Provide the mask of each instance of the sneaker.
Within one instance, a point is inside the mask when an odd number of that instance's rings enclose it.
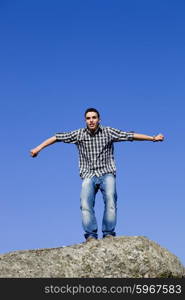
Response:
[[[97,240],[95,237],[91,236],[89,236],[86,240],[86,244],[88,242]]]
[[[105,239],[113,239],[115,237],[112,235],[108,235],[110,234],[106,235],[106,236],[102,238]]]

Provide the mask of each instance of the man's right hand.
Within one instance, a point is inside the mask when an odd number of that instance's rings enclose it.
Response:
[[[30,150],[30,154],[32,157],[36,157],[41,150],[46,147],[56,142],[56,136],[52,136],[52,137],[46,140],[35,148]]]
[[[36,157],[38,154],[40,150],[37,148],[33,148],[35,149],[30,150],[30,154],[32,157]]]

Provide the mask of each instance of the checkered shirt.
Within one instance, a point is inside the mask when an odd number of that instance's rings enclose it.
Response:
[[[108,173],[116,174],[116,167],[114,159],[114,142],[129,141],[133,141],[133,132],[127,132],[117,129],[106,126],[106,127],[99,125],[93,135],[88,128],[83,128],[69,132],[64,132],[55,134],[57,142],[71,143],[76,144],[79,152],[79,160],[80,178],[91,178],[96,175],[98,177]]]

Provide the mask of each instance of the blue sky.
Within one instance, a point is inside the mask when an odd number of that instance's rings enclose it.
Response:
[[[75,146],[62,143],[55,144],[43,150],[38,157],[33,159],[29,155],[29,150],[57,132],[74,130],[85,126],[83,114],[86,108],[93,106],[101,112],[102,125],[150,135],[161,133],[165,135],[164,143],[140,142],[124,142],[115,144],[115,157],[117,169],[118,215],[117,236],[146,236],[174,254],[185,264],[184,239],[184,230],[185,192],[184,188],[185,170],[184,149],[185,69],[185,2],[181,0],[121,1],[105,0],[23,1],[17,1],[0,1],[0,101],[1,145],[0,150],[1,168],[0,177],[1,185],[0,198],[1,202],[0,221],[1,235],[0,254],[18,250],[59,247],[63,245],[71,245],[85,241],[81,224],[80,201],[81,180],[78,171],[78,154]],[[99,192],[96,199],[96,214],[99,226],[99,238],[101,238],[101,222],[103,211],[103,201]]]

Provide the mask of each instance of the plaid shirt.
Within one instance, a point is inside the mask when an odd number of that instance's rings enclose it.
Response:
[[[93,135],[88,128],[83,128],[69,132],[56,133],[55,135],[58,142],[71,143],[75,144],[78,148],[79,154],[79,162],[80,174],[81,178],[89,177],[90,178],[95,175],[98,177],[104,175],[102,174],[111,173],[116,174],[116,168],[114,158],[114,148],[113,143],[123,141],[133,141],[133,132],[127,132],[116,129],[109,127],[104,127],[99,125]]]

